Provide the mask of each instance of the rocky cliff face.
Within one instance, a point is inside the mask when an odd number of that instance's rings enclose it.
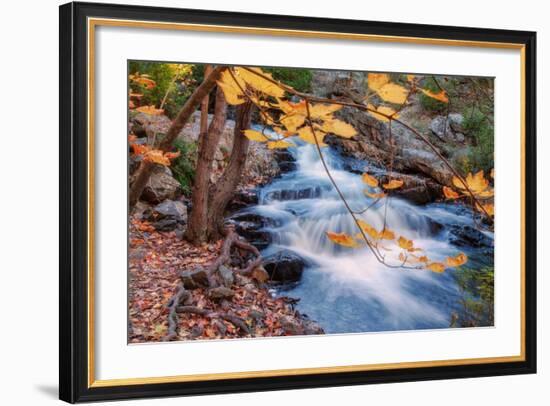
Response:
[[[350,139],[345,139],[338,137],[329,137],[326,142],[341,151],[343,155],[367,161],[383,168],[393,168],[395,178],[401,178],[404,182],[404,187],[398,192],[420,204],[432,201],[441,194],[441,185],[450,184],[452,173],[432,150],[411,131],[398,123],[392,123],[391,132],[388,124],[380,122],[362,111],[351,108],[345,108],[336,113],[344,120],[354,126],[359,134]],[[366,97],[366,73],[358,72],[325,71],[313,73],[313,87],[318,97],[337,98],[343,97],[360,103]],[[404,122],[410,123],[406,119],[419,114],[414,103],[401,111]],[[449,136],[454,137],[454,133],[449,132]]]

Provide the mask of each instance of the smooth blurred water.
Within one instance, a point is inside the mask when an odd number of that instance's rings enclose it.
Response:
[[[435,328],[447,328],[450,324],[451,312],[459,310],[459,294],[451,269],[440,275],[424,270],[394,269],[379,263],[368,248],[347,248],[336,245],[325,236],[327,231],[357,234],[356,225],[330,182],[314,145],[299,143],[289,150],[296,159],[297,169],[283,175],[261,189],[259,204],[247,210],[275,220],[276,226],[267,228],[276,241],[263,251],[266,256],[281,249],[290,249],[310,261],[299,284],[281,293],[300,299],[297,309],[321,324],[327,333],[342,333]],[[461,210],[453,205],[443,204],[417,206],[392,196],[386,209],[384,201],[379,202],[359,217],[378,229],[382,229],[386,212],[386,225],[397,234],[414,240],[416,246],[423,248],[432,260],[437,261],[458,253],[459,249],[450,244],[445,229],[434,232],[434,223],[472,225],[472,219],[467,210]],[[343,158],[330,148],[324,148],[323,152],[331,173],[353,210],[361,211],[374,201],[363,194],[366,186],[359,175],[343,170]],[[474,249],[466,250],[474,264],[476,256],[488,260]],[[295,191],[292,200],[283,200],[289,191]],[[399,261],[388,261],[394,265]],[[370,167],[369,172],[378,170]]]

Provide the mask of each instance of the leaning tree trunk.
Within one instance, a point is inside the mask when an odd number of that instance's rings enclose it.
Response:
[[[159,145],[159,149],[166,152],[169,151],[178,135],[193,113],[204,98],[212,90],[220,76],[221,72],[227,68],[226,66],[218,66],[204,79],[200,86],[195,89],[172,123],[161,143]],[[149,179],[155,164],[151,162],[143,160],[139,167],[134,180],[130,188],[129,197],[129,206],[133,207],[141,195]]]
[[[210,180],[215,153],[222,133],[225,127],[226,118],[227,104],[222,90],[218,87],[216,95],[215,109],[213,118],[206,134],[201,134],[199,141],[198,155],[192,193],[192,209],[189,217],[186,234],[186,239],[195,244],[199,244],[206,241],[207,237],[208,197]]]
[[[250,127],[252,109],[253,105],[249,102],[240,105],[237,109],[237,114],[234,132],[234,137],[232,149],[228,165],[225,169],[223,174],[211,190],[209,201],[207,235],[210,240],[215,240],[221,237],[224,233],[223,225],[224,219],[224,213],[227,205],[232,197],[241,178],[242,173],[246,163],[249,142],[248,138],[244,136],[244,131]]]

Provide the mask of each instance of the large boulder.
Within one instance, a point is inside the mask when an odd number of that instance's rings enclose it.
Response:
[[[233,197],[226,207],[229,212],[235,212],[243,209],[249,206],[258,204],[259,199],[257,190],[251,189],[240,188],[234,193]]]
[[[173,176],[169,168],[161,165],[156,165],[142,193],[141,198],[144,200],[154,204],[158,204],[167,199],[174,200],[182,194],[181,185]]]
[[[156,221],[152,225],[159,231],[171,231],[175,229],[179,226],[183,226],[187,221],[187,207],[180,201],[166,200],[153,208],[152,208],[150,217]]]
[[[452,225],[448,225],[449,233],[449,239],[451,243],[457,246],[462,247],[489,248],[494,248],[494,243],[493,239],[477,229],[468,225],[450,224]]]
[[[437,116],[430,122],[430,129],[434,135],[443,141],[464,142],[465,138],[463,132],[464,132],[463,125],[464,117],[458,113],[452,113],[447,116]]]
[[[391,178],[402,180],[403,182],[403,186],[392,191],[392,195],[398,196],[415,204],[422,205],[433,202],[442,197],[442,186],[439,184],[427,178],[411,175],[397,174]],[[386,175],[380,178],[380,183],[386,183],[390,178]]]
[[[235,214],[228,219],[227,223],[234,226],[237,233],[251,244],[260,250],[265,249],[268,245],[272,243],[272,235],[268,231],[264,230],[265,227],[277,225],[278,223],[274,220],[255,213],[243,212]]]
[[[274,282],[287,283],[297,282],[301,279],[306,262],[302,257],[290,250],[282,250],[263,259],[263,266],[270,276],[270,280]]]
[[[273,190],[266,194],[265,199],[267,202],[274,201],[283,201],[304,199],[308,199],[317,198],[321,196],[323,189],[321,186],[316,185],[314,186],[305,186],[301,188],[293,189],[289,189]]]

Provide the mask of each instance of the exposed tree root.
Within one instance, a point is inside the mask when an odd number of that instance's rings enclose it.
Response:
[[[240,318],[234,315],[224,312],[217,312],[200,308],[193,306],[180,306],[182,303],[191,298],[191,293],[180,283],[176,292],[168,302],[167,307],[169,311],[168,316],[168,329],[163,341],[170,341],[174,339],[178,336],[178,313],[187,313],[198,314],[213,319],[222,319],[229,322],[238,327],[242,334],[247,335],[251,335],[252,333],[246,323]],[[250,275],[254,269],[261,265],[262,259],[260,252],[257,248],[243,240],[235,231],[234,227],[228,227],[226,230],[226,236],[221,249],[220,255],[205,270],[208,276],[208,287],[213,288],[219,286],[218,279],[216,273],[220,267],[230,261],[231,257],[231,249],[234,247],[253,253],[254,257],[244,268],[232,271],[244,275]]]
[[[186,300],[191,296],[189,292],[185,289],[181,283],[180,284],[176,292],[172,298],[168,301],[167,308],[169,309],[168,320],[168,330],[167,334],[163,339],[163,341],[170,341],[176,337],[177,337],[178,317],[177,312],[177,308],[179,304]]]
[[[246,324],[244,320],[234,315],[227,313],[217,312],[210,310],[206,309],[202,309],[195,306],[178,306],[176,310],[179,313],[187,313],[196,314],[213,319],[222,319],[227,321],[238,327],[243,335],[248,335],[252,334],[249,328]]]

